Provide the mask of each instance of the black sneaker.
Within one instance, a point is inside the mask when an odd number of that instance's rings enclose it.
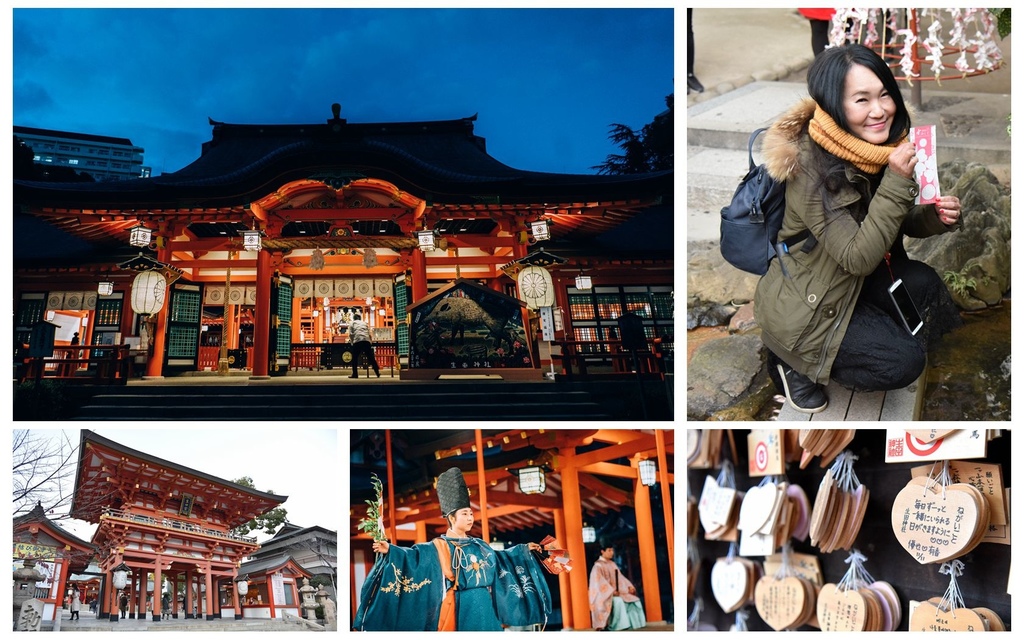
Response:
[[[687,85],[688,89],[698,93],[704,92],[705,88],[701,83],[696,77],[693,73],[687,75]]]
[[[784,387],[784,391],[788,402],[796,411],[811,414],[822,411],[828,406],[828,399],[823,389],[822,385],[814,383],[807,377],[797,372],[787,365],[779,364],[777,366]]]

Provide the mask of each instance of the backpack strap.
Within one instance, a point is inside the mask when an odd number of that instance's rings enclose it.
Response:
[[[748,140],[748,151],[749,171],[753,171],[757,165],[754,160],[752,155],[754,143],[758,135],[759,135],[763,132],[767,131],[767,128],[763,127],[757,129],[752,132]]]

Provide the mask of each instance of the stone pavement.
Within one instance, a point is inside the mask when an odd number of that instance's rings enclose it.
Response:
[[[156,621],[145,619],[123,619],[113,622],[108,619],[98,619],[86,608],[80,612],[80,620],[70,621],[70,613],[65,610],[59,623],[44,621],[42,631],[81,632],[150,632],[154,631],[177,632],[209,631],[232,632],[286,632],[311,631],[305,626],[293,621],[247,619],[243,620],[223,619],[219,620],[171,619]]]

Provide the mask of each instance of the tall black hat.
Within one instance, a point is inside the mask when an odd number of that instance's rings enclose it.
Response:
[[[461,470],[454,467],[442,473],[437,479],[437,491],[442,514],[446,516],[457,510],[470,507],[469,492]]]

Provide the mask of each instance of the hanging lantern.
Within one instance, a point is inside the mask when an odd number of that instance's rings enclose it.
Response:
[[[242,232],[243,242],[243,248],[248,251],[260,251],[262,247],[262,232],[259,230],[253,229]]]
[[[537,494],[544,493],[546,489],[546,480],[543,468],[535,466],[520,468],[518,474],[520,490],[525,494]]]
[[[152,231],[140,223],[130,229],[130,233],[129,242],[131,246],[138,247],[148,247],[152,238]]]
[[[127,584],[127,575],[130,570],[130,568],[123,562],[112,570],[112,576],[113,586],[117,589],[124,589]]]
[[[656,475],[657,477],[656,463],[652,460],[645,460],[640,461],[638,465],[639,476],[642,484],[646,486],[652,486],[656,484]]]
[[[550,232],[549,223],[546,219],[542,219],[530,223],[532,236],[537,241],[544,241],[550,239]]]
[[[576,287],[579,290],[592,290],[592,281],[591,276],[585,275],[581,272],[575,279]]]
[[[238,578],[236,582],[238,595],[243,597],[247,594],[248,590],[248,574]]]
[[[425,252],[432,251],[436,248],[436,233],[432,230],[423,230],[417,232],[417,239],[421,250]]]
[[[582,539],[584,543],[592,543],[596,541],[596,531],[594,527],[589,525],[585,524],[582,530]]]
[[[167,283],[166,279],[160,271],[150,270],[139,273],[132,284],[131,305],[133,310],[137,315],[148,316],[158,313],[164,306]]]
[[[97,291],[99,295],[107,296],[112,294],[114,290],[114,282],[104,281],[99,283]]]

